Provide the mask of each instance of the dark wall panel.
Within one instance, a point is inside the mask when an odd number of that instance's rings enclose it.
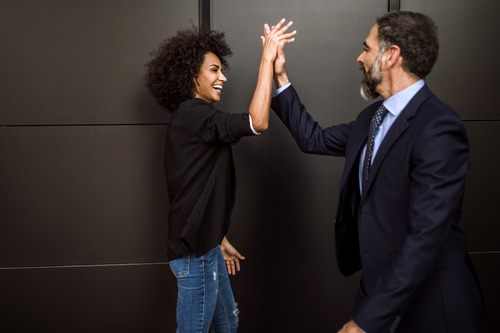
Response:
[[[375,21],[375,17],[384,13],[387,9],[387,2],[383,1],[355,0],[325,1],[318,0],[310,1],[268,1],[260,0],[237,4],[229,0],[212,0],[212,27],[226,32],[227,39],[235,54],[229,59],[230,66],[220,106],[227,110],[241,111],[248,108],[255,86],[262,47],[260,37],[263,33],[263,23],[275,24],[283,17],[294,22],[292,29],[298,31],[295,42],[286,47],[287,65],[289,77],[300,94],[302,100],[314,114],[320,123],[345,122],[352,120],[362,108],[369,104],[360,98],[359,87],[362,75],[356,60],[363,49],[363,43]],[[336,105],[331,105],[331,101],[335,101]]]
[[[105,332],[135,333],[142,332],[175,332],[175,316],[176,298],[175,279],[167,264],[145,266],[77,267],[18,270],[0,270],[1,295],[0,300],[0,325],[2,332],[70,332],[74,333]]]
[[[269,131],[257,137],[245,138],[233,148],[237,173],[237,201],[228,238],[247,258],[242,265],[242,272],[232,279],[236,296],[241,312],[241,332],[335,332],[350,319],[351,307],[359,277],[342,277],[337,270],[334,254],[333,220],[336,212],[338,185],[344,162],[342,158],[307,155],[300,152],[292,138],[276,116],[272,113]],[[213,0],[212,5],[212,26],[225,32],[233,51],[221,101],[216,107],[229,112],[247,112],[255,87],[262,45],[259,36],[263,34],[263,23],[273,24],[283,18],[294,21],[293,29],[298,31],[296,42],[286,47],[287,65],[290,78],[308,109],[322,125],[351,121],[366,104],[359,95],[360,72],[356,60],[362,51],[363,43],[377,15],[383,14],[387,8],[386,1],[263,1],[241,2]]]
[[[497,177],[493,177],[500,169],[500,157],[492,151],[499,149],[497,148],[500,143],[500,122],[484,122],[468,121],[466,126],[470,139],[471,168],[467,179],[463,219],[467,234],[468,245],[471,251],[500,251],[500,230],[499,219],[496,213],[496,208],[500,201],[500,194],[497,189],[500,188],[500,181]]]
[[[54,265],[90,263],[109,263],[165,260],[166,224],[168,201],[163,169],[163,156],[166,125],[144,125],[140,126],[82,126],[0,127],[0,184],[0,201],[2,205],[0,212],[1,229],[0,236],[0,266]]]
[[[430,15],[435,21],[438,26],[440,41],[440,55],[433,71],[429,77],[428,82],[432,90],[444,101],[451,106],[466,120],[500,120],[500,108],[497,102],[498,88],[498,78],[500,74],[500,67],[492,64],[489,60],[493,54],[498,54],[500,50],[500,44],[492,41],[498,41],[498,22],[497,14],[500,10],[500,2],[487,0],[449,0],[445,1],[425,0],[401,0],[401,9],[419,11]]]
[[[357,277],[342,278],[337,271],[333,247],[333,219],[336,210],[338,183],[343,166],[343,159],[302,155],[280,121],[272,114],[269,131],[256,138],[243,139],[234,149],[238,181],[237,200],[229,237],[247,257],[240,275],[233,279],[234,289],[242,311],[242,332],[271,331],[299,332],[304,331],[326,332],[338,329],[349,318]],[[283,17],[294,22],[294,29],[299,30],[294,44],[286,46],[287,66],[290,78],[311,114],[324,126],[352,120],[366,104],[359,96],[359,82],[361,78],[356,59],[362,50],[362,44],[377,17],[387,11],[387,1],[311,1],[254,1],[250,4],[235,4],[229,1],[213,0],[212,5],[212,27],[225,31],[234,54],[229,60],[231,68],[226,74],[228,79],[219,109],[238,113],[247,110],[255,85],[261,49],[260,37],[263,23],[274,23]],[[488,68],[485,61],[473,61],[476,52],[487,59],[484,45],[495,39],[492,16],[497,4],[488,7],[485,1],[469,2],[401,1],[401,8],[423,11],[434,18],[440,30],[441,54],[435,69],[427,81],[433,91],[467,120],[486,120],[498,119],[498,107],[494,104],[494,84],[499,69]],[[495,188],[495,181],[489,180],[488,175],[498,168],[496,159],[491,156],[491,145],[499,142],[495,123],[467,121],[466,125],[470,134],[472,166],[468,180],[464,212],[464,222],[471,251],[497,251],[499,242],[491,209],[499,199],[495,192],[485,190]],[[498,295],[491,272],[484,273],[485,265],[492,261],[479,259],[478,269],[486,294]],[[245,322],[245,312],[250,312],[253,322]],[[491,327],[494,318],[487,323]]]
[[[198,24],[198,0],[111,1],[61,0],[37,1],[21,0],[17,1],[1,1],[0,6],[0,38],[2,45],[0,56],[0,124],[66,124],[139,123],[166,122],[167,116],[149,95],[143,83],[144,65],[149,59],[149,53],[158,46],[159,42],[180,28]]]
[[[198,22],[198,0],[103,1],[21,0],[0,2],[0,38],[2,45],[0,56],[0,245],[0,330],[7,332],[171,332],[175,330],[175,279],[166,264],[166,218],[168,204],[163,165],[164,143],[168,114],[157,105],[144,86],[144,65],[150,58],[149,54],[164,39],[175,34],[178,29],[189,27]]]

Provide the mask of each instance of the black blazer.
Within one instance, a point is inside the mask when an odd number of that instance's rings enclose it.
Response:
[[[373,162],[367,187],[360,197],[358,175],[360,154],[366,142],[370,119],[382,101],[375,102],[360,113],[355,121],[322,129],[306,111],[292,86],[272,100],[272,108],[289,129],[302,151],[310,153],[345,156],[345,165],[340,185],[340,193],[335,228],[336,253],[338,266],[342,274],[349,275],[362,268],[361,283],[355,301],[352,317],[355,322],[368,333],[387,332],[479,332],[483,314],[480,294],[466,249],[463,230],[460,221],[465,180],[469,165],[468,140],[464,126],[456,113],[439,101],[425,85],[414,97],[396,120],[382,142]]]
[[[229,227],[235,198],[235,173],[231,145],[237,142],[242,136],[252,135],[248,113],[231,114],[219,111],[212,105],[201,99],[195,98],[182,103],[173,114],[168,124],[165,155],[165,169],[170,202],[168,238],[168,260],[176,259],[186,255],[190,246],[198,257],[220,244]]]

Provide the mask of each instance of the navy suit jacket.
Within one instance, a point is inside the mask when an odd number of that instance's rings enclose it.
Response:
[[[363,110],[353,122],[323,128],[307,113],[294,88],[292,85],[272,100],[272,108],[288,128],[303,152],[346,157],[341,181],[338,208],[335,223],[336,256],[340,272],[346,276],[362,269],[360,287],[355,298],[352,319],[368,333],[385,332],[479,332],[483,314],[482,302],[478,284],[466,248],[463,229],[460,223],[465,180],[469,165],[468,139],[462,122],[455,112],[436,98],[426,85],[417,93],[393,124],[383,141],[373,161],[367,186],[360,196],[358,177],[360,154],[366,143],[370,119],[382,101],[376,102]]]

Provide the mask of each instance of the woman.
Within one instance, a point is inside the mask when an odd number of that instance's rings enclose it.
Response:
[[[216,109],[212,103],[219,101],[223,87],[227,80],[222,71],[227,67],[225,57],[232,53],[224,38],[224,33],[195,28],[178,32],[176,36],[169,39],[153,53],[153,59],[147,65],[146,81],[148,87],[161,105],[173,112],[167,131],[165,167],[170,203],[168,241],[168,257],[170,266],[177,279],[178,285],[177,318],[178,332],[208,332],[211,326],[214,332],[236,332],[238,324],[238,310],[231,288],[228,275],[240,270],[239,260],[244,258],[231,245],[225,236],[228,230],[235,197],[235,177],[231,146],[243,136],[250,136],[266,130],[268,125],[274,62],[278,56],[283,56],[283,45],[293,42],[294,32],[286,33],[292,22],[285,25],[282,19],[265,38],[261,36],[263,48],[257,84],[248,113],[226,113]]]

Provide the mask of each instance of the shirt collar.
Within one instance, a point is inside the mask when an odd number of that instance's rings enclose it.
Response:
[[[424,80],[420,79],[420,80],[416,82],[412,85],[397,93],[389,98],[383,102],[383,104],[393,116],[397,117],[416,94],[421,88],[425,85]]]

